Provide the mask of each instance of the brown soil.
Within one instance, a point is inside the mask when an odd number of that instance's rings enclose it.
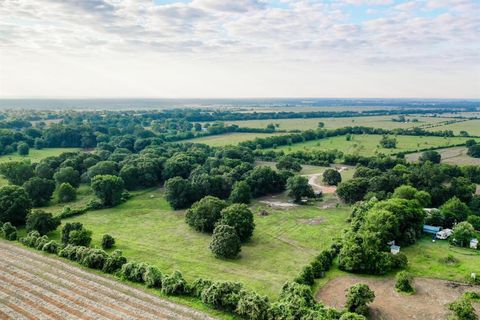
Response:
[[[434,320],[447,319],[449,312],[446,306],[467,291],[480,291],[480,286],[473,286],[455,283],[443,280],[423,278],[416,278],[414,285],[416,292],[412,295],[407,295],[399,293],[395,291],[395,280],[390,278],[377,279],[355,276],[344,276],[333,279],[320,289],[316,296],[317,300],[321,301],[326,304],[338,308],[342,308],[345,303],[345,295],[348,288],[357,283],[366,283],[375,293],[375,300],[370,306],[370,311],[371,319],[376,320],[403,320],[407,319],[430,320]],[[476,305],[477,314],[480,315],[480,305]]]
[[[298,223],[312,225],[317,225],[322,223],[325,222],[326,219],[323,217],[316,217],[318,218],[302,219],[298,219]]]

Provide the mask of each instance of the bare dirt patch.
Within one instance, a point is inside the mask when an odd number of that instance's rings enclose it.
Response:
[[[326,221],[327,220],[323,217],[316,217],[318,218],[302,219],[297,219],[298,223],[310,225],[318,225]]]
[[[435,279],[421,278],[416,278],[414,287],[417,292],[413,295],[405,295],[395,291],[395,280],[391,278],[368,278],[357,276],[342,276],[334,279],[330,281],[317,292],[316,299],[326,304],[338,308],[342,308],[346,301],[345,296],[346,290],[353,285],[357,283],[366,283],[375,293],[376,297],[374,301],[370,306],[371,319],[376,320],[402,320],[406,319],[433,320],[446,319],[449,313],[446,305],[450,303],[467,291],[480,291],[480,286],[474,286],[456,283],[449,281]],[[480,309],[478,305],[476,307],[477,314],[480,315]]]

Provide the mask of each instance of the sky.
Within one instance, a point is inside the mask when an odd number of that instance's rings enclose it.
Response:
[[[91,98],[131,97],[154,98],[248,98],[254,97],[423,98],[480,98],[480,0],[193,0],[0,0],[0,97]]]

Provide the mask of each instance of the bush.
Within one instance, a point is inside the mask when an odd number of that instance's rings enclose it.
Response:
[[[335,186],[339,184],[342,180],[340,172],[336,171],[338,170],[330,169],[328,169],[323,172],[323,182],[327,184],[328,185]]]
[[[468,246],[471,239],[475,237],[475,231],[472,225],[465,221],[459,223],[453,228],[453,232],[451,238],[454,243],[460,246],[465,247],[463,246]]]
[[[66,258],[70,260],[75,260],[76,255],[76,251],[77,247],[69,244],[66,246],[58,252],[58,255],[61,257]]]
[[[29,146],[28,144],[24,142],[20,142],[17,146],[17,150],[19,155],[25,156],[29,154]]]
[[[110,255],[109,255],[105,261],[104,265],[102,270],[107,273],[111,274],[117,271],[122,268],[122,266],[126,264],[127,263],[127,259],[123,256],[122,257],[122,253],[120,250],[116,250]]]
[[[358,313],[346,312],[338,319],[341,320],[367,320],[367,318],[362,315],[356,314]]]
[[[20,239],[20,242],[29,247],[35,247],[36,240],[40,237],[40,235],[38,231],[32,231],[28,233],[27,236]]]
[[[115,239],[110,235],[108,234],[104,234],[102,238],[102,244],[101,244],[103,249],[109,249],[113,247],[115,243]]]
[[[223,209],[227,207],[227,203],[224,201],[212,196],[207,196],[196,202],[193,204],[191,209],[187,210],[186,217],[186,223],[196,230],[202,232],[212,232],[214,229],[217,222],[221,217],[221,213]]]
[[[369,285],[359,283],[351,287],[348,291],[346,296],[347,300],[346,303],[346,307],[348,311],[363,315],[368,316],[368,304],[374,301],[375,295],[373,291],[367,286]]]
[[[73,245],[82,246],[89,246],[91,242],[92,238],[91,237],[92,233],[90,230],[82,229],[80,230],[74,230],[69,233],[69,238],[68,243]]]
[[[162,280],[162,287],[161,291],[163,294],[170,295],[178,295],[184,293],[187,287],[187,284],[182,275],[179,271],[176,271],[169,276],[164,276]]]
[[[83,229],[83,224],[82,224],[78,222],[73,222],[71,223],[67,222],[63,227],[61,233],[61,242],[65,244],[67,244],[69,241],[70,236],[70,232],[74,230],[79,230]]]
[[[42,235],[46,234],[56,229],[60,224],[60,220],[53,217],[51,213],[46,212],[42,210],[35,210],[27,215],[26,223],[26,227],[27,231],[31,231],[36,230]]]
[[[144,282],[144,275],[147,269],[148,265],[145,263],[139,263],[132,261],[133,262],[128,262],[124,264],[121,268],[120,275],[123,279],[128,280],[133,282],[137,282],[141,283]]]
[[[477,320],[478,318],[476,315],[475,310],[472,305],[470,301],[464,298],[461,298],[456,301],[455,301],[448,306],[449,310],[453,311],[454,314],[457,320]]]
[[[396,274],[396,283],[395,287],[397,291],[402,292],[409,293],[413,293],[414,289],[412,285],[413,278],[412,277],[409,273],[405,271],[402,271]]]
[[[44,236],[38,237],[35,242],[34,248],[37,250],[42,250],[45,244],[49,242],[49,238],[45,235]]]
[[[70,184],[67,182],[61,184],[58,189],[57,195],[58,199],[59,202],[64,203],[74,201],[76,198],[76,191],[74,187]]]
[[[148,266],[143,276],[143,279],[147,287],[152,288],[161,288],[162,284],[162,274],[160,270],[157,267],[153,266]]]
[[[46,244],[42,247],[42,251],[48,252],[49,253],[56,254],[58,253],[60,248],[60,244],[57,241],[53,240],[48,241],[50,242],[44,243]]]
[[[241,250],[240,238],[238,236],[234,228],[230,226],[224,225],[218,225],[214,230],[211,242],[209,246],[210,250],[218,257],[223,258],[233,258],[237,257]]]
[[[204,290],[201,295],[202,302],[215,308],[229,311],[233,311],[236,309],[238,302],[240,298],[240,292],[242,289],[242,284],[234,282],[214,282],[211,286]]]
[[[108,255],[104,250],[98,249],[94,249],[88,248],[88,250],[84,255],[81,261],[80,262],[83,266],[94,269],[102,270],[107,259]]]
[[[328,271],[330,268],[333,260],[333,256],[330,250],[323,250],[315,259],[311,264],[313,274],[314,278],[319,278],[323,276],[324,272]]]
[[[269,306],[268,298],[264,296],[261,296],[254,292],[250,292],[242,291],[240,294],[240,298],[238,301],[235,311],[237,314],[247,319],[260,320],[266,319]]]
[[[5,239],[8,240],[13,241],[17,240],[17,229],[9,222],[5,222],[7,223],[4,223],[0,231],[1,236]]]
[[[226,208],[221,211],[221,218],[218,222],[219,225],[227,225],[233,227],[241,241],[244,242],[250,239],[253,233],[255,226],[253,214],[246,204],[234,204]]]
[[[204,290],[212,285],[212,281],[211,280],[207,280],[202,278],[199,278],[195,280],[189,289],[190,292],[192,296],[199,298],[201,298],[201,295]]]
[[[232,203],[240,203],[249,204],[251,200],[251,191],[250,187],[247,182],[243,181],[237,181],[233,186],[232,192],[231,193],[229,199]]]
[[[307,265],[309,266],[305,266],[295,280],[297,283],[310,286],[314,284],[314,278],[315,280],[313,269],[311,265]]]

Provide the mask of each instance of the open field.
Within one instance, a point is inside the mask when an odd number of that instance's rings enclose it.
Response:
[[[451,130],[457,135],[462,131],[466,131],[469,135],[476,136],[480,136],[480,119],[476,120],[472,120],[464,121],[456,123],[440,126],[427,129],[430,131],[438,131]]]
[[[27,156],[21,156],[16,153],[0,156],[0,162],[13,161],[25,160],[29,160],[33,163],[38,162],[43,159],[52,156],[57,156],[65,152],[72,152],[79,151],[79,148],[47,148],[39,150],[32,148]]]
[[[397,118],[397,116],[370,116],[368,117],[356,117],[334,118],[313,118],[281,119],[252,120],[240,121],[227,121],[226,124],[235,124],[241,127],[258,128],[266,128],[269,123],[278,124],[280,130],[297,130],[318,129],[318,122],[323,122],[326,129],[333,129],[351,126],[362,126],[387,129],[402,128],[408,128],[419,127],[431,124],[435,124],[449,119],[437,117],[423,117],[407,116],[406,118],[410,120],[418,118],[419,122],[396,122],[392,121],[393,118]]]
[[[345,294],[348,288],[357,283],[366,283],[375,293],[375,300],[370,306],[370,315],[372,320],[401,320],[408,319],[429,320],[446,319],[449,313],[446,305],[452,302],[465,292],[470,291],[476,291],[480,290],[480,286],[472,286],[454,283],[448,281],[442,280],[423,278],[415,278],[414,285],[416,291],[414,295],[407,295],[399,293],[395,291],[395,279],[391,278],[378,278],[348,275],[335,278],[330,281],[319,290],[316,296],[318,300],[320,300],[328,305],[338,308],[342,308],[345,304],[346,299]],[[477,315],[480,315],[480,307],[477,303]]]
[[[442,158],[442,163],[454,164],[459,165],[480,165],[480,158],[474,158],[467,155],[467,147],[452,147],[450,148],[439,149],[435,150],[440,153]],[[407,154],[406,159],[413,162],[418,160],[422,153],[423,152],[416,152],[418,153]]]
[[[215,319],[199,311],[167,301],[149,293],[93,273],[84,271],[77,267],[54,258],[16,246],[2,240],[0,244],[0,319],[137,319]]]
[[[378,153],[390,154],[408,151],[413,151],[426,148],[437,147],[443,147],[463,143],[469,138],[457,137],[452,137],[448,138],[440,137],[404,136],[396,136],[397,142],[397,148],[393,149],[388,149],[379,147],[379,143],[382,137],[381,135],[352,135],[352,139],[348,142],[345,136],[340,136],[294,144],[290,146],[282,146],[275,149],[285,151],[286,153],[303,150],[338,150],[348,154],[357,154],[365,156],[372,156]]]
[[[255,216],[256,227],[252,240],[242,247],[241,257],[236,260],[220,260],[214,257],[208,248],[211,236],[207,234],[199,233],[189,228],[184,221],[184,211],[173,211],[163,197],[163,191],[157,189],[134,193],[133,198],[115,208],[89,212],[83,215],[64,220],[64,222],[78,221],[83,223],[86,228],[93,231],[93,245],[99,246],[103,234],[108,233],[114,236],[117,241],[116,249],[121,249],[129,259],[146,262],[158,266],[162,271],[169,272],[176,270],[181,270],[188,281],[200,277],[221,280],[229,280],[243,282],[247,287],[274,298],[285,281],[293,279],[304,266],[322,249],[330,245],[333,237],[337,236],[346,225],[345,220],[351,209],[345,206],[323,210],[316,206],[298,206],[293,210],[286,210],[269,208],[258,202],[254,204],[254,213],[264,208],[269,212],[268,216]],[[50,235],[58,239],[59,230]],[[313,218],[322,223],[309,224]]]
[[[256,138],[263,138],[274,135],[279,135],[283,133],[229,133],[227,134],[215,135],[198,138],[191,139],[187,140],[183,140],[183,142],[202,143],[212,146],[216,146],[235,145],[241,142],[255,139]]]

